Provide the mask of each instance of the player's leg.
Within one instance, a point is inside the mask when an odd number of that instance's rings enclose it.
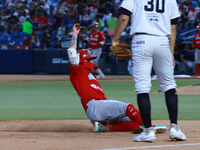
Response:
[[[151,120],[151,106],[150,101],[149,94],[151,87],[151,76],[152,64],[153,60],[152,57],[153,49],[152,40],[154,36],[141,35],[137,35],[133,37],[132,42],[132,47],[133,71],[133,77],[135,81],[135,86],[137,94],[137,102],[145,128],[144,128],[142,133],[134,138],[134,141],[141,142],[153,142],[156,140],[154,128],[150,125],[152,125]]]
[[[152,49],[154,49],[150,46],[152,45],[150,38],[151,40],[152,36],[138,35],[136,36],[134,36],[132,42],[133,42],[132,47],[132,51],[133,69],[132,67],[133,73],[133,77],[135,81],[135,87],[137,94],[137,99],[138,105],[141,115],[145,128],[147,128],[151,127],[151,106],[150,101],[149,94],[151,87],[151,79],[152,61],[153,63],[152,56]],[[142,45],[141,42],[141,41],[143,41]]]
[[[180,135],[179,138],[182,139],[186,138],[184,134],[180,131],[178,125],[177,126],[178,110],[178,98],[176,90],[176,84],[174,78],[174,72],[172,56],[168,44],[168,39],[167,37],[159,38],[158,36],[157,40],[159,44],[155,45],[156,49],[153,56],[154,58],[154,62],[153,66],[156,73],[162,90],[165,94],[165,98],[169,116],[171,125],[169,130],[170,132],[170,139],[171,137],[172,131],[174,134],[176,130],[177,131],[176,133]],[[174,126],[177,129],[175,130],[174,131]]]
[[[121,102],[114,100],[102,100],[98,101],[91,101],[86,105],[88,105],[87,114],[88,117],[95,126],[94,122],[99,122],[105,125],[110,125],[108,126],[104,126],[109,128],[109,131],[117,131],[117,129],[119,129],[118,131],[129,131],[138,128],[142,125],[142,122],[139,111],[131,104]],[[120,122],[124,122],[125,123],[120,123]],[[130,123],[130,122],[134,122],[135,123]],[[125,116],[129,116],[129,118],[127,117]]]
[[[105,75],[104,74],[100,68],[98,64],[98,61],[100,57],[102,52],[102,48],[97,48],[99,49],[95,49],[91,50],[92,55],[97,56],[97,58],[92,60],[94,64],[94,68],[98,74],[97,77],[97,79],[105,78]]]
[[[176,88],[176,84],[174,78],[174,72],[172,56],[168,44],[167,46],[168,40],[167,36],[162,38],[157,38],[159,44],[156,45],[156,49],[154,52],[153,59],[154,57],[154,62],[153,66],[158,78],[160,85],[161,89],[165,94],[166,102],[169,114],[169,117],[171,121],[171,123],[177,123],[178,107],[178,100],[175,88]]]
[[[131,121],[129,122],[121,122],[114,124],[108,125],[109,131],[132,131],[140,128],[140,125],[138,123]]]

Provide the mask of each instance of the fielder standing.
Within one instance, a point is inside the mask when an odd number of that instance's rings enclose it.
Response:
[[[198,33],[196,33],[194,38],[193,39],[193,44],[192,45],[195,49],[195,72],[194,76],[196,77],[200,76],[199,74],[200,62],[200,26],[198,26]]]
[[[105,76],[104,74],[98,65],[98,59],[100,58],[102,51],[102,46],[103,46],[105,42],[105,38],[103,33],[102,32],[98,30],[98,24],[97,22],[93,22],[92,27],[92,32],[89,34],[87,39],[90,45],[90,47],[92,55],[98,56],[97,57],[97,58],[93,60],[94,66],[95,64],[94,68],[98,74],[97,77],[97,79],[101,79],[106,77]]]
[[[113,45],[117,44],[121,34],[124,30],[127,25],[129,19],[131,16],[131,28],[130,35],[133,35],[131,48],[132,52],[132,58],[133,64],[132,71],[133,77],[135,81],[135,87],[137,94],[137,99],[138,105],[145,128],[141,134],[132,139],[137,142],[155,142],[156,139],[154,130],[151,126],[151,106],[150,101],[149,94],[151,87],[151,70],[153,66],[160,84],[161,89],[165,94],[166,103],[170,120],[169,133],[169,138],[173,140],[186,140],[186,136],[182,133],[177,123],[178,113],[178,99],[176,91],[176,84],[174,78],[174,64],[175,66],[173,55],[174,48],[176,36],[176,25],[178,22],[179,13],[176,0],[124,0],[120,8],[120,14],[118,22],[112,42],[112,46]]]

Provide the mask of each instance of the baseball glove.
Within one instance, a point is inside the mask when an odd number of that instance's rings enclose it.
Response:
[[[120,60],[124,60],[130,58],[132,56],[131,51],[131,46],[126,44],[120,43],[117,44],[113,46],[110,46],[109,49],[112,53],[110,54],[112,54],[117,58]]]

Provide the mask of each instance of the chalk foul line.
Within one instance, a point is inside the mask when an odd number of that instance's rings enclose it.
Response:
[[[121,150],[136,149],[143,149],[154,148],[169,147],[185,146],[195,146],[200,145],[200,143],[193,143],[191,144],[184,144],[170,145],[164,145],[150,146],[135,147],[120,148],[108,149],[95,149],[98,150]]]

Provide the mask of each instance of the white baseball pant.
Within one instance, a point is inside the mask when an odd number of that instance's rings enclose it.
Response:
[[[152,35],[141,34],[133,36],[131,50],[132,48],[132,59],[133,63],[132,72],[135,83],[135,90],[138,94],[143,93],[149,93],[151,89],[151,75],[152,65],[154,69],[160,84],[161,90],[164,92],[170,89],[176,88],[176,84],[174,78],[174,70],[171,52],[170,53],[169,41],[168,37],[154,36]]]

